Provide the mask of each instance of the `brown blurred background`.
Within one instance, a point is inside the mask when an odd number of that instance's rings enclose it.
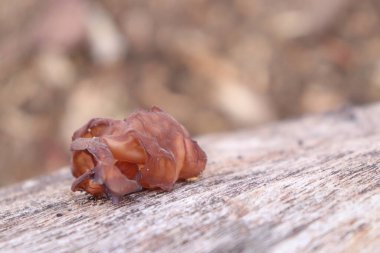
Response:
[[[94,116],[124,118],[136,108],[157,105],[172,114],[195,135],[212,132],[252,127],[266,122],[304,114],[332,110],[348,104],[360,104],[380,100],[380,2],[376,0],[215,0],[211,1],[195,0],[187,1],[165,0],[155,1],[131,0],[1,0],[0,8],[0,186],[67,165],[69,158],[68,148],[72,132]]]

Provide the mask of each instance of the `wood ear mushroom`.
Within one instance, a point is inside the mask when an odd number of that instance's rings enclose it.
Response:
[[[207,159],[206,154],[190,136],[186,129],[171,116],[157,107],[153,107],[149,110],[140,110],[130,115],[127,119],[119,120],[96,118],[91,120],[73,134],[71,147],[72,155],[72,174],[76,178],[72,185],[72,191],[84,191],[96,197],[111,197],[114,202],[118,201],[121,196],[143,189],[153,189],[158,188],[169,191],[177,180],[197,177],[204,170]]]

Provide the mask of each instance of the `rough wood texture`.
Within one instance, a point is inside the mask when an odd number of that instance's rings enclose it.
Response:
[[[56,252],[93,251],[132,252],[338,252],[380,252],[380,104],[360,109],[346,109],[338,112],[265,126],[257,130],[205,136],[199,140],[209,155],[209,163],[205,172],[198,181],[179,183],[172,192],[145,191],[127,196],[118,206],[104,200],[96,201],[81,193],[73,193],[69,190],[72,179],[67,168],[51,175],[29,181],[0,190],[0,251]]]

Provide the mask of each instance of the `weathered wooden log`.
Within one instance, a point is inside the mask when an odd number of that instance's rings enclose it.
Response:
[[[380,252],[380,104],[362,108],[347,108],[337,112],[264,126],[256,130],[204,136],[198,139],[210,158],[205,172],[197,181],[178,183],[172,192],[144,191],[126,196],[120,204],[114,205],[108,200],[95,200],[82,193],[74,193],[69,190],[72,179],[68,167],[46,176],[21,183],[0,190],[0,251],[37,252],[192,252]]]

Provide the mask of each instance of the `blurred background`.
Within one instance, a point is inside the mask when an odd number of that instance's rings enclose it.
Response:
[[[138,107],[146,108],[156,104],[170,113],[188,128],[193,135],[252,127],[268,122],[310,113],[329,111],[348,105],[362,104],[380,100],[380,2],[376,0],[198,0],[185,1],[167,0],[153,1],[131,0],[0,0],[0,187],[5,185],[67,165],[69,160],[68,149],[72,132],[94,116],[124,118]]]

